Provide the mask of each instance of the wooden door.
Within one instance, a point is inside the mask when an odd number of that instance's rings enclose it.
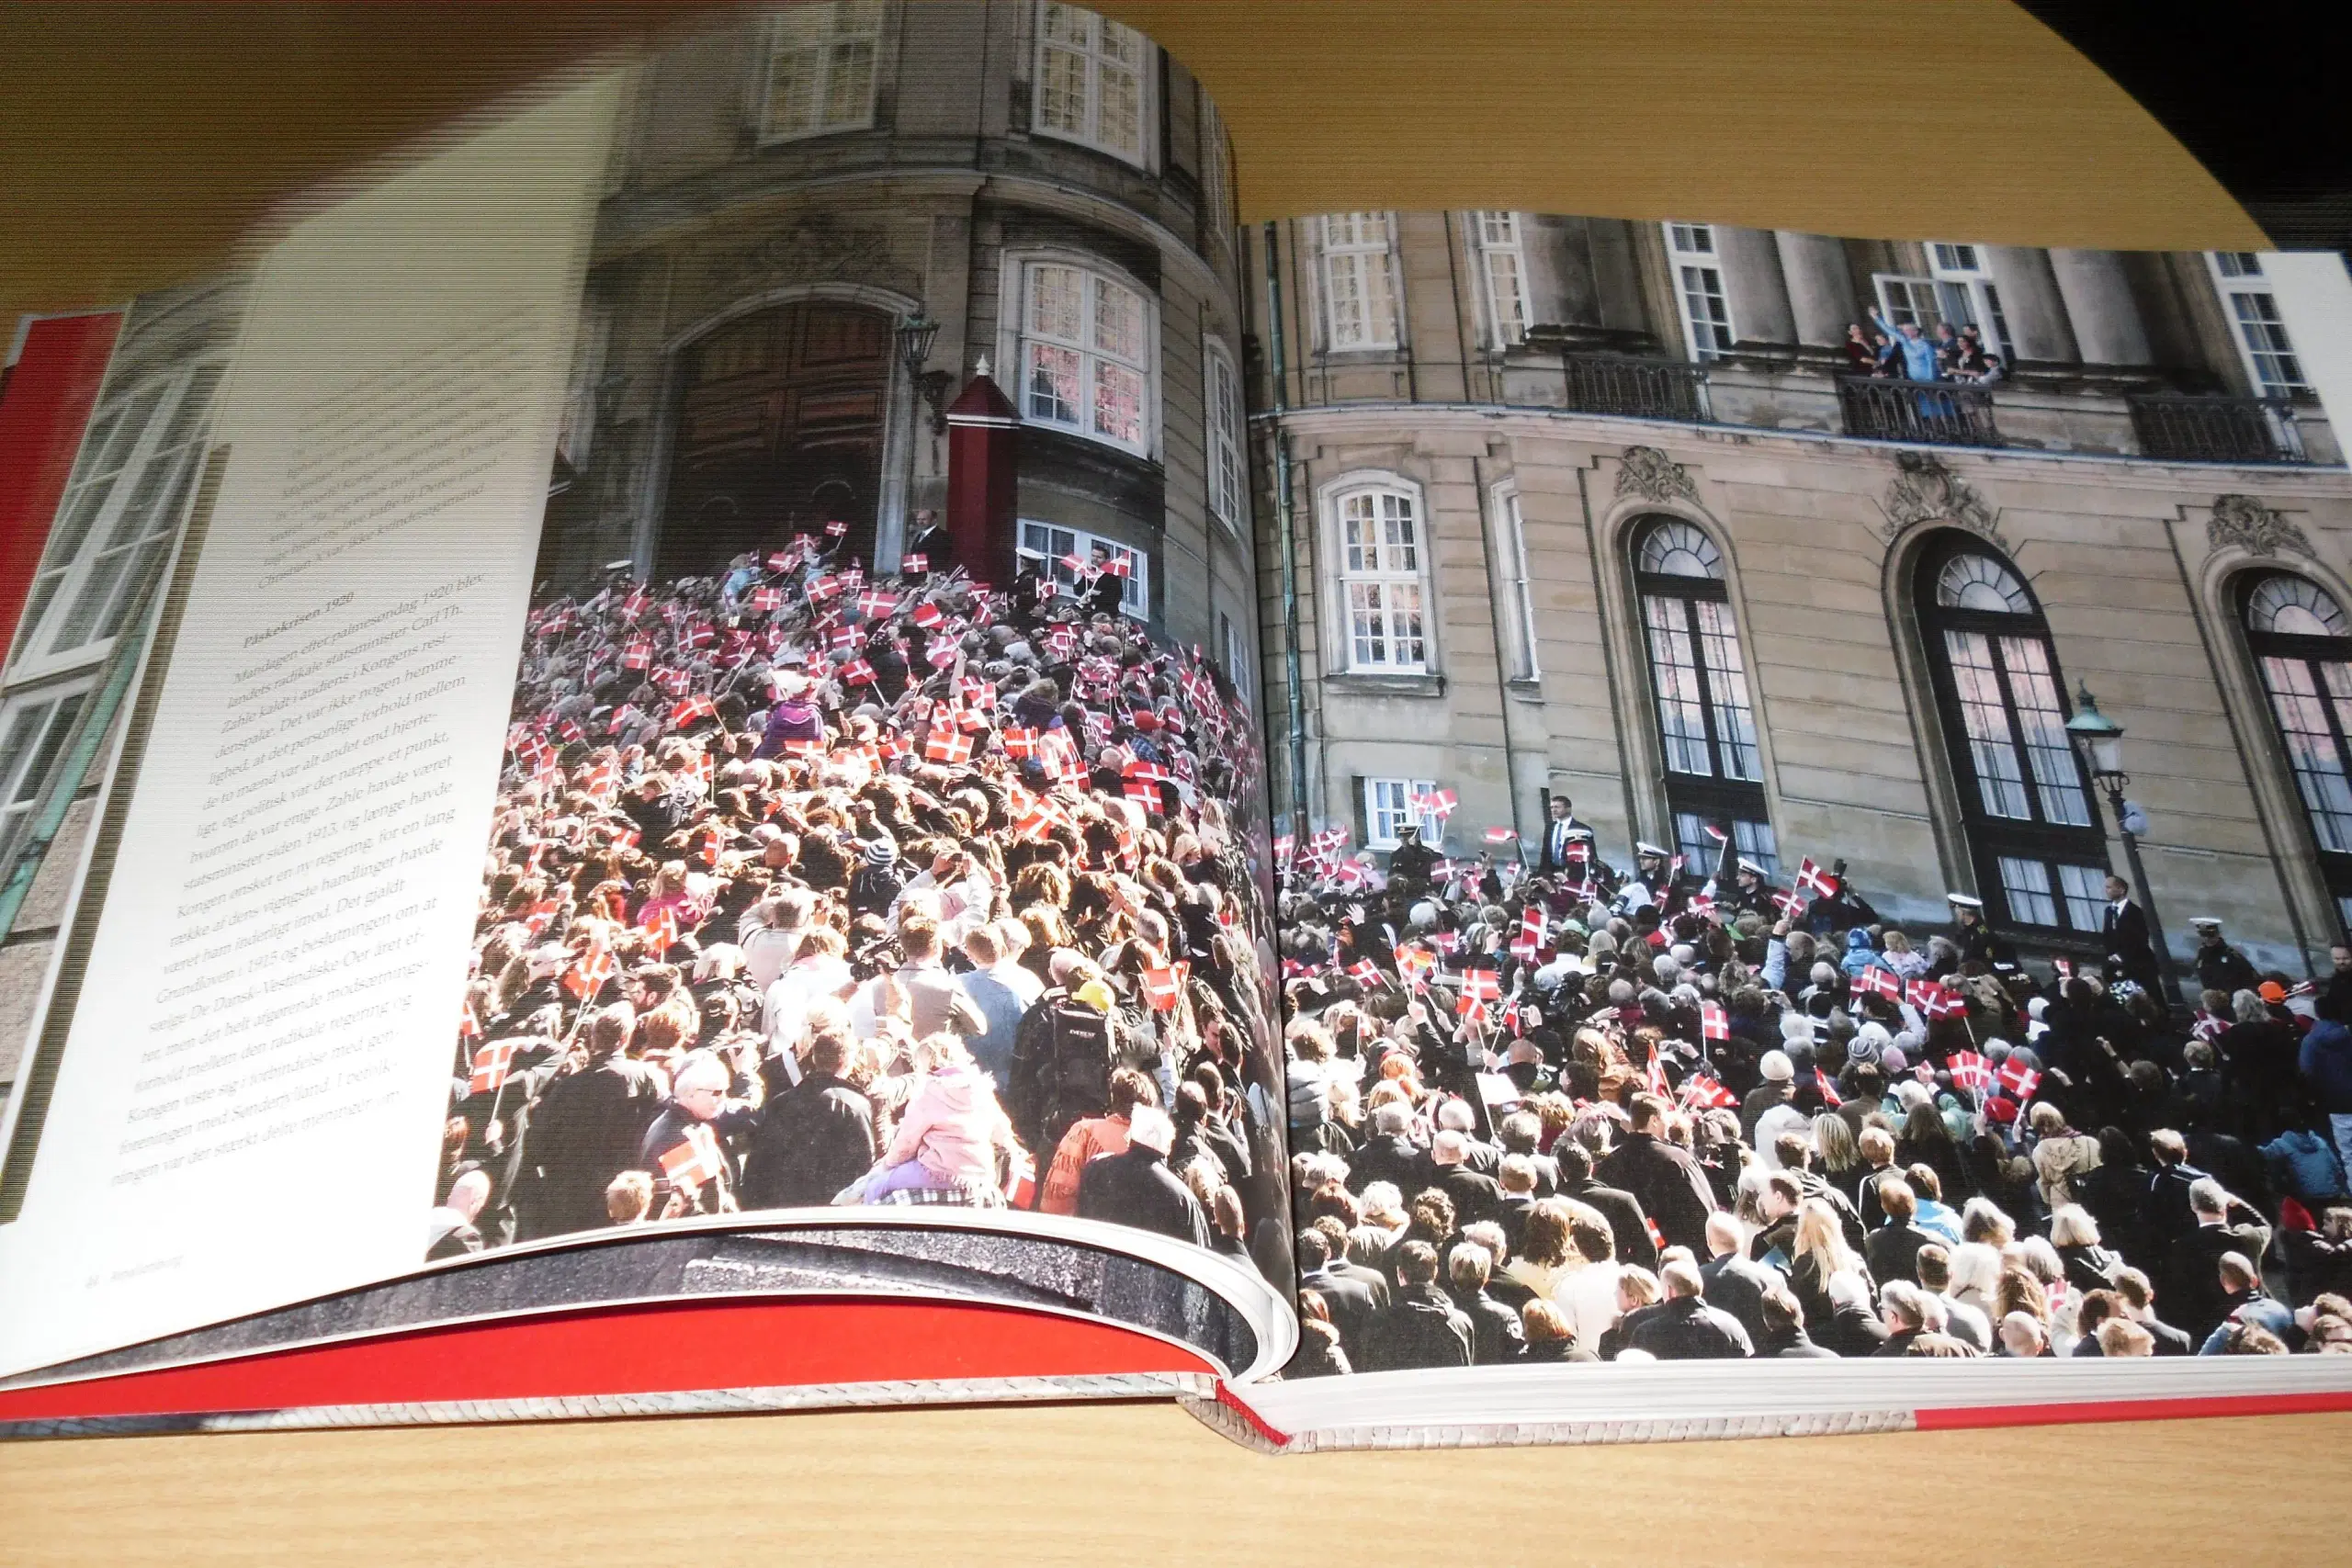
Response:
[[[847,524],[846,553],[869,561],[875,531],[893,326],[888,314],[864,307],[805,300],[765,310],[718,328],[686,349],[683,391],[655,566],[662,580],[718,573],[737,553],[778,548],[797,532],[818,532],[828,520]]]

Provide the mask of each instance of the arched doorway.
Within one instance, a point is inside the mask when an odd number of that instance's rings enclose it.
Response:
[[[843,554],[870,560],[875,538],[894,325],[884,310],[814,299],[786,303],[727,322],[682,351],[680,404],[654,570],[660,580],[716,573],[737,553],[778,547],[796,532],[815,532],[833,520],[848,525]]]

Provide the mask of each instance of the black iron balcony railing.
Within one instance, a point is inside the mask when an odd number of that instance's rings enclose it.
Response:
[[[1996,446],[2004,444],[1995,425],[1992,396],[1987,387],[1963,382],[1923,382],[1861,377],[1839,377],[1839,399],[1846,433],[1852,436],[1948,446]]]
[[[1704,367],[1685,362],[1604,352],[1568,352],[1562,355],[1567,409],[1575,412],[1707,423],[1713,422]]]
[[[2290,399],[2271,397],[2242,398],[2218,395],[2141,394],[2128,399],[2142,455],[2161,459],[2245,463],[2300,463],[2305,461],[2305,451]]]

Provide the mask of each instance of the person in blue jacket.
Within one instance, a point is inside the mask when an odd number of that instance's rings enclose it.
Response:
[[[1935,344],[1924,335],[1916,322],[1908,321],[1896,325],[1890,322],[1875,305],[1869,312],[1874,324],[1891,338],[1901,362],[1905,378],[1917,381],[1934,381],[1940,378],[1938,350]]]
[[[2347,1170],[2352,1170],[2352,1031],[2339,1016],[2341,1006],[2332,995],[2322,997],[2318,1017],[2300,1045],[2298,1063],[2300,1073],[2329,1119],[2337,1152]]]

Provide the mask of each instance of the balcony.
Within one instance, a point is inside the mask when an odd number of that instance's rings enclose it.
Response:
[[[1702,366],[1673,360],[1612,353],[1571,351],[1561,355],[1566,409],[1579,412],[1706,423],[1713,421],[1707,390],[1707,372]]]
[[[2005,445],[1995,424],[1992,394],[1987,387],[1960,382],[1921,382],[1842,375],[1837,378],[1845,434],[1858,437],[1931,445],[1995,447]]]
[[[2283,398],[2248,398],[2167,393],[2133,395],[2127,400],[2141,453],[2158,459],[2249,464],[2303,463],[2308,458],[2290,400]]]

